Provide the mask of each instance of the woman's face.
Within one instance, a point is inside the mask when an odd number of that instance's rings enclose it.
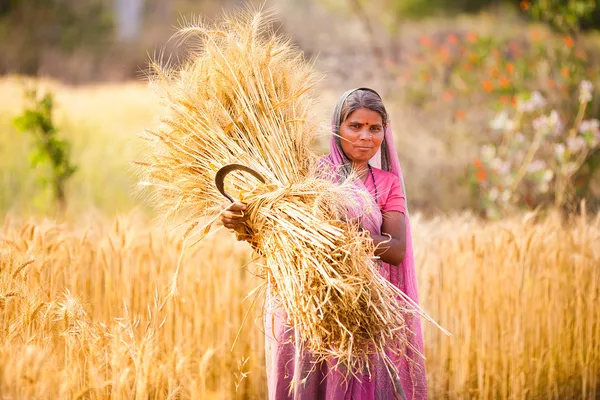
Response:
[[[382,116],[378,112],[365,108],[359,108],[350,114],[340,126],[341,146],[343,151],[350,160],[356,163],[366,163],[376,154],[384,138],[384,132]]]

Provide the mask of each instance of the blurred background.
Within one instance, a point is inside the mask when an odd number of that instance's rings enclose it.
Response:
[[[265,2],[158,0],[3,0],[0,4],[0,130],[0,211],[45,212],[52,208],[52,186],[39,183],[49,179],[42,161],[31,164],[31,135],[17,133],[13,119],[34,101],[24,93],[36,85],[40,100],[46,92],[53,94],[52,120],[70,149],[69,156],[77,169],[63,186],[73,212],[94,207],[110,213],[128,210],[142,202],[134,198],[135,177],[130,173],[129,164],[140,151],[134,135],[154,123],[161,110],[145,84],[145,72],[150,58],[177,63],[185,57],[186,46],[169,39],[181,25],[199,19],[209,22],[225,12],[249,5],[275,11],[275,29],[291,38],[324,75],[320,90],[319,116],[323,121],[324,133],[337,96],[349,87],[370,85],[381,92],[391,113],[401,159],[407,172],[407,190],[414,205],[427,214],[446,213],[468,209],[486,217],[497,218],[512,210],[552,204],[572,212],[584,201],[595,210],[599,205],[598,102],[594,100],[598,73],[600,10],[593,0],[562,1],[442,0],[269,0]],[[585,92],[585,104],[579,101],[582,88]],[[319,149],[325,151],[325,133]]]
[[[317,89],[316,115],[323,124],[314,150],[326,153],[330,116],[341,93],[355,86],[369,86],[381,93],[391,118],[409,199],[421,306],[454,336],[448,337],[431,324],[424,324],[430,399],[600,399],[600,213],[600,103],[597,89],[600,83],[600,9],[594,0],[242,0],[0,0],[0,315],[0,393],[11,398],[132,398],[253,399],[266,397],[261,302],[248,294],[264,282],[250,247],[236,242],[225,230],[215,231],[198,245],[186,247],[180,231],[161,226],[140,190],[133,163],[146,151],[138,134],[156,126],[163,111],[145,76],[150,59],[176,64],[186,59],[187,46],[170,39],[180,26],[201,21],[211,22],[246,5],[274,11],[274,29],[292,40],[323,76]]]

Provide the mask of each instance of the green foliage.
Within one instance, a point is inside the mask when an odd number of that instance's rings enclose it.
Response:
[[[73,0],[8,0],[0,9],[0,51],[6,57],[0,58],[0,72],[7,71],[17,71],[28,74],[37,74],[40,66],[41,52],[46,51],[52,51],[65,54],[71,53],[78,48],[85,47],[87,51],[98,51],[110,42],[113,28],[112,15],[106,2],[102,0],[77,1]]]
[[[531,15],[535,18],[549,23],[559,30],[566,32],[575,32],[579,31],[581,23],[586,21],[590,21],[596,8],[596,0],[537,0],[531,4]]]
[[[443,13],[474,12],[499,2],[490,0],[455,0],[451,1],[443,0],[387,0],[387,9],[397,14],[407,18],[421,18],[438,13]]]
[[[34,147],[30,154],[30,163],[32,167],[39,171],[43,169],[38,168],[42,163],[50,166],[51,172],[49,177],[44,176],[39,180],[44,184],[51,185],[55,198],[61,210],[65,208],[66,204],[65,186],[68,180],[78,168],[71,162],[70,153],[70,146],[68,142],[58,137],[58,131],[55,126],[52,117],[54,102],[52,93],[47,93],[38,98],[37,89],[26,90],[25,97],[30,104],[23,112],[12,121],[17,131],[30,133],[33,139]]]

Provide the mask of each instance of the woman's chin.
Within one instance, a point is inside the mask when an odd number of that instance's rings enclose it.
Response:
[[[352,158],[352,161],[357,164],[363,164],[368,162],[371,158],[371,157],[368,158],[363,156],[361,157],[356,157]]]

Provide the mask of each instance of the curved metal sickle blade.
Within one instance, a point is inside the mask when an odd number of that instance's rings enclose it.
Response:
[[[254,170],[244,165],[240,164],[228,164],[219,169],[216,174],[215,178],[215,182],[216,186],[220,193],[233,203],[235,202],[235,199],[225,192],[224,185],[224,181],[226,176],[230,173],[237,170],[243,171],[248,173],[264,184],[265,182],[264,178],[260,174]]]

